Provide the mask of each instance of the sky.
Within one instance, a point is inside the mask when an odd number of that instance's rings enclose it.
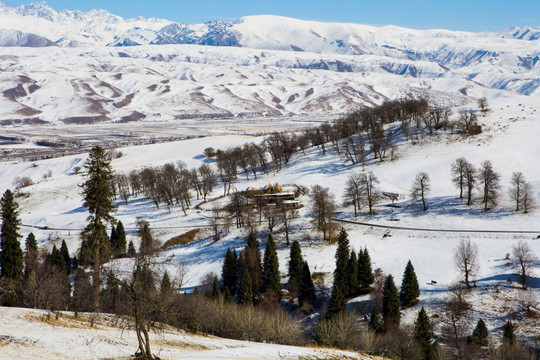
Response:
[[[243,16],[267,14],[291,17],[307,20],[334,22],[347,22],[374,25],[394,25],[417,29],[443,28],[453,30],[476,31],[499,31],[514,26],[540,26],[540,0],[367,0],[327,0],[323,1],[305,0],[178,0],[92,0],[48,0],[48,4],[56,10],[68,9],[79,10],[104,9],[114,14],[127,18],[140,16],[165,18],[172,21],[186,23],[199,23],[214,20],[234,20]],[[19,6],[33,1],[3,0],[7,6]]]

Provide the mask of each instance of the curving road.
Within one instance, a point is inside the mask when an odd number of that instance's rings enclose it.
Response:
[[[412,231],[435,232],[441,232],[464,233],[491,233],[514,234],[538,234],[540,237],[540,230],[493,230],[471,229],[457,229],[425,228],[409,227],[401,226],[383,225],[351,220],[344,219],[334,218],[335,221],[345,223],[353,224],[357,225],[387,229],[399,230]]]

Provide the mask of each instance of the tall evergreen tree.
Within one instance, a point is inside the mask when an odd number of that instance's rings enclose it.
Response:
[[[73,307],[76,312],[88,312],[92,311],[93,307],[93,291],[89,276],[84,269],[78,268],[74,279],[73,300]]]
[[[222,268],[222,279],[224,288],[228,288],[232,295],[235,293],[237,280],[237,265],[238,259],[236,253],[232,251],[228,248],[225,256]]]
[[[340,292],[343,297],[347,296],[349,293],[348,283],[347,278],[348,278],[347,269],[349,261],[349,244],[348,235],[346,231],[342,228],[339,234],[338,239],[338,245],[336,251],[335,257],[336,261],[336,267],[334,273],[334,281],[333,288],[339,287]]]
[[[430,360],[435,359],[435,355],[433,339],[433,335],[432,326],[429,320],[427,313],[423,306],[418,313],[417,318],[415,322],[415,337],[419,344],[422,351],[422,360]]]
[[[23,270],[24,264],[23,253],[18,239],[21,235],[18,233],[20,222],[18,211],[18,205],[14,200],[13,194],[8,188],[5,192],[0,200],[0,212],[2,223],[0,230],[0,278],[5,278],[18,282],[23,279]]]
[[[514,328],[511,322],[509,321],[508,321],[504,324],[503,329],[503,343],[508,344],[506,345],[513,346],[515,343],[515,339]]]
[[[359,290],[358,279],[358,262],[356,254],[352,249],[351,251],[347,268],[347,282],[349,291],[348,296],[352,296],[357,295]]]
[[[367,248],[364,248],[364,250],[361,249],[358,256],[358,284],[361,289],[367,289],[373,284],[374,280],[374,275],[372,270],[371,259]]]
[[[111,231],[111,234],[109,238],[112,252],[113,257],[114,256],[116,256],[116,250],[118,239],[117,230],[116,232],[116,228],[113,224]]]
[[[252,291],[254,296],[258,295],[262,291],[264,291],[263,286],[263,276],[261,260],[261,255],[255,235],[252,231],[247,240],[247,246],[239,257],[238,266],[237,268],[239,273],[246,271],[250,272],[250,278],[252,285]]]
[[[347,301],[345,297],[342,292],[342,287],[338,285],[334,284],[326,315],[326,318],[329,319],[338,314],[346,312],[347,308]]]
[[[66,265],[66,273],[67,271],[68,275],[71,270],[71,259],[67,245],[65,241],[66,240],[63,240],[61,245],[60,252],[63,258]]]
[[[111,187],[110,185],[114,177],[110,159],[104,149],[99,146],[94,146],[90,152],[87,160],[84,166],[85,170],[84,175],[86,179],[82,186],[83,206],[88,209],[89,213],[88,219],[89,223],[83,233],[83,240],[82,251],[85,242],[90,251],[93,255],[94,271],[94,310],[99,312],[100,273],[101,269],[102,257],[101,253],[108,246],[110,251],[110,243],[107,236],[105,226],[106,223],[114,224],[115,220],[112,214],[116,209],[112,201]]]
[[[273,291],[280,300],[282,294],[280,281],[279,266],[276,249],[275,243],[271,234],[270,234],[266,245],[265,250],[263,262],[263,290],[266,291],[269,289]]]
[[[30,233],[27,237],[26,242],[26,248],[24,262],[25,262],[24,271],[24,278],[29,279],[33,275],[37,274],[38,268],[38,247],[36,239],[34,234]]]
[[[237,303],[242,304],[253,304],[253,299],[252,284],[250,275],[248,271],[244,271],[243,275],[240,282],[239,288],[236,295],[236,299]]]
[[[369,324],[369,328],[376,332],[382,332],[384,328],[380,313],[376,304],[374,304],[370,315]]]
[[[211,297],[212,299],[216,299],[220,297],[222,295],[218,279],[219,278],[215,277],[214,278],[212,286]]]
[[[161,298],[163,299],[169,297],[173,292],[172,284],[169,277],[168,272],[165,271],[160,285],[160,290]]]
[[[247,245],[247,247],[252,248],[258,248],[258,241],[257,241],[255,233],[252,230],[249,235],[246,241]]]
[[[415,273],[414,268],[410,260],[409,260],[406,266],[402,280],[402,283],[400,291],[400,301],[404,306],[408,306],[412,304],[420,295],[419,286],[417,278]]]
[[[47,260],[50,264],[55,266],[59,269],[64,271],[65,273],[66,265],[66,264],[63,256],[60,250],[54,245],[52,251],[51,249],[51,253],[47,256]]]
[[[130,240],[128,247],[127,254],[128,257],[134,257],[136,254],[135,245],[134,247],[133,241]]]
[[[479,319],[476,326],[471,335],[468,336],[467,340],[472,343],[483,346],[486,346],[488,343],[488,330],[485,323],[483,319]]]
[[[300,245],[298,241],[294,240],[292,244],[290,249],[289,272],[289,290],[293,291],[297,290],[297,287],[300,281],[301,273],[303,265],[303,260]]]
[[[123,310],[121,308],[131,300],[127,293],[128,289],[126,287],[122,292],[122,288],[120,286],[120,282],[115,275],[113,271],[109,271],[107,275],[106,283],[105,288],[101,293],[101,300],[103,308],[103,311],[111,313],[118,313]]]
[[[126,233],[122,222],[120,221],[119,220],[116,229],[116,242],[114,248],[113,246],[114,251],[114,255],[118,257],[122,257],[126,255],[126,248],[127,244],[126,239]]]
[[[400,305],[399,294],[394,282],[393,275],[388,275],[383,285],[383,307],[382,312],[384,324],[385,328],[388,329],[399,325],[400,321]]]
[[[307,261],[304,261],[302,266],[299,284],[298,285],[298,301],[300,308],[312,308],[315,304],[316,297],[315,288],[311,276],[310,270]]]
[[[154,243],[152,234],[150,229],[149,224],[147,221],[143,221],[139,231],[139,235],[141,238],[141,240],[139,252],[142,254],[150,254],[154,249]]]

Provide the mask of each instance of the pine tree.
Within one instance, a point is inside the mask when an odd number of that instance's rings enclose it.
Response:
[[[38,266],[38,247],[36,239],[34,234],[30,233],[27,237],[26,242],[26,248],[24,262],[25,263],[24,270],[24,279],[29,279],[33,275],[37,274]]]
[[[119,220],[116,229],[116,242],[114,248],[113,246],[115,256],[120,257],[122,257],[126,255],[126,235],[124,227],[122,222],[120,221]]]
[[[383,288],[383,307],[382,312],[384,324],[386,329],[388,329],[395,326],[399,326],[400,320],[400,305],[399,294],[395,285],[392,275],[388,275],[384,283]]]
[[[118,239],[117,231],[115,226],[112,226],[111,233],[110,237],[109,237],[112,253],[113,257],[117,256],[116,255],[116,251]]]
[[[154,249],[154,243],[152,234],[150,230],[149,224],[147,221],[143,221],[139,233],[140,238],[141,236],[141,242],[139,252],[142,254],[150,254]]]
[[[226,287],[225,290],[224,297],[224,301],[227,303],[232,303],[233,301],[231,293],[228,287]]]
[[[65,272],[66,266],[66,264],[63,256],[60,250],[59,251],[55,244],[53,248],[47,258],[47,260],[50,264],[55,266],[59,269]]]
[[[488,344],[487,337],[488,339],[488,331],[485,323],[483,319],[479,319],[477,322],[475,329],[473,330],[472,334],[467,337],[467,341],[470,343],[473,343],[478,345],[485,346]]]
[[[23,279],[23,272],[24,262],[23,253],[18,239],[21,235],[18,233],[20,222],[18,215],[18,205],[14,200],[13,194],[8,188],[0,200],[2,225],[0,229],[0,278],[6,278],[18,282]]]
[[[342,288],[338,285],[334,284],[326,315],[326,318],[329,319],[336,315],[347,311],[347,301],[345,297],[342,292]]]
[[[71,259],[67,245],[65,241],[66,240],[63,240],[61,245],[60,252],[63,258],[66,265],[66,272],[69,274],[71,270]]]
[[[218,279],[217,277],[214,277],[212,289],[211,296],[212,299],[216,299],[220,297],[222,295]]]
[[[252,230],[249,235],[246,242],[248,248],[258,248],[258,241],[257,241],[255,233]]]
[[[298,241],[294,240],[292,244],[290,249],[289,272],[289,291],[295,291],[300,281],[301,273],[303,265],[303,260],[300,245]]]
[[[223,286],[231,291],[232,294],[234,294],[236,288],[237,278],[237,264],[238,258],[237,260],[236,252],[231,251],[229,247],[225,255],[225,256],[222,268],[222,276]]]
[[[252,304],[253,300],[252,284],[250,275],[248,271],[245,271],[241,279],[239,287],[236,297],[237,303],[242,304]]]
[[[74,279],[73,302],[74,310],[77,312],[87,312],[92,311],[93,307],[93,291],[89,276],[82,268],[78,268]]]
[[[161,298],[163,299],[167,298],[171,296],[173,292],[172,284],[169,277],[168,272],[165,271],[160,285],[160,290]]]
[[[341,295],[345,297],[349,294],[348,284],[347,279],[347,268],[349,261],[349,244],[348,235],[346,231],[342,228],[339,234],[338,239],[338,245],[336,251],[335,257],[336,261],[336,267],[334,273],[334,281],[333,288],[339,287]]]
[[[101,293],[101,300],[103,311],[111,313],[117,313],[122,310],[122,306],[126,304],[131,300],[126,292],[127,288],[123,290],[120,287],[120,283],[112,271],[108,271],[107,278],[105,288]]]
[[[312,308],[315,304],[316,297],[315,288],[311,276],[310,270],[307,261],[304,261],[302,266],[299,284],[298,285],[298,301],[300,308]]]
[[[420,295],[419,286],[417,278],[415,273],[414,268],[410,260],[409,260],[406,266],[402,280],[402,283],[400,291],[400,301],[404,306],[408,306],[412,304]]]
[[[85,170],[84,175],[86,179],[82,185],[83,207],[87,208],[89,212],[88,220],[89,222],[83,233],[83,243],[81,246],[81,261],[83,258],[83,249],[87,250],[92,256],[94,267],[94,310],[99,312],[100,290],[100,279],[101,263],[110,259],[110,243],[106,234],[105,223],[115,224],[115,220],[112,214],[116,209],[112,201],[111,187],[110,185],[114,177],[109,158],[104,149],[99,146],[94,146],[90,152],[87,160],[84,166]],[[107,246],[109,251],[106,257],[101,252],[107,252]]]
[[[384,329],[380,313],[378,309],[377,305],[374,304],[370,315],[369,324],[369,328],[376,332],[380,332]]]
[[[515,343],[515,339],[514,328],[511,322],[507,321],[504,325],[503,328],[503,341],[506,345],[513,346]]]
[[[266,245],[263,262],[263,288],[265,291],[272,290],[276,295],[279,301],[282,295],[280,280],[279,268],[279,264],[277,256],[276,247],[271,234],[270,234]]]
[[[136,253],[135,247],[132,241],[130,240],[128,247],[127,254],[128,257],[133,257],[137,254]]]
[[[433,335],[432,326],[429,320],[427,313],[423,306],[418,313],[417,318],[415,322],[415,336],[422,350],[422,360],[431,360],[435,358],[433,340]]]
[[[353,296],[357,295],[359,290],[358,279],[358,262],[357,257],[355,252],[351,250],[347,268],[347,279],[348,287],[349,291],[348,296]]]
[[[358,284],[361,289],[367,289],[373,284],[374,280],[374,275],[372,269],[371,261],[369,253],[366,247],[364,250],[361,249],[358,256]]]

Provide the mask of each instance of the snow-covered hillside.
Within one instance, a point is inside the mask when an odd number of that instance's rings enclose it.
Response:
[[[34,310],[10,308],[0,308],[0,324],[2,331],[0,338],[1,347],[0,360],[10,360],[20,358],[45,359],[126,359],[131,358],[137,348],[137,339],[133,330],[113,326],[115,321],[106,315],[96,320],[83,315],[75,319],[71,313],[62,315],[57,320],[53,314],[47,321],[47,312]],[[270,360],[287,359],[291,360],[310,359],[339,359],[360,360],[377,359],[351,352],[318,348],[307,348],[247,342],[192,334],[171,329],[150,334],[153,352],[162,359],[203,359],[238,360],[261,359]]]
[[[460,240],[469,239],[478,244],[480,265],[473,301],[475,313],[486,321],[490,330],[499,328],[508,314],[519,312],[521,299],[513,269],[506,265],[505,256],[518,240],[526,241],[536,256],[540,255],[539,224],[540,210],[536,209],[528,214],[516,213],[507,191],[513,171],[520,171],[533,186],[536,198],[540,197],[540,169],[531,157],[540,152],[537,139],[540,135],[540,109],[532,98],[492,100],[488,115],[479,119],[484,131],[478,136],[467,138],[458,135],[430,138],[400,146],[397,159],[392,161],[370,161],[365,169],[374,172],[379,179],[381,189],[402,195],[395,208],[384,202],[377,206],[374,217],[362,213],[358,220],[377,224],[430,229],[511,231],[511,233],[462,233],[391,230],[346,224],[352,247],[357,250],[364,246],[368,248],[374,264],[388,274],[393,274],[398,285],[406,263],[409,258],[415,267],[421,290],[420,304],[435,312],[445,297],[450,285],[460,277],[454,265],[452,255]],[[22,189],[24,195],[18,198],[23,224],[49,228],[45,229],[23,227],[22,233],[36,232],[40,247],[48,249],[65,238],[71,251],[75,252],[80,245],[79,232],[85,225],[87,214],[82,206],[79,185],[83,177],[74,174],[74,169],[85,161],[85,155],[32,162],[0,165],[0,192],[8,188],[15,178],[27,176],[37,184]],[[330,150],[323,156],[320,149],[312,148],[303,155],[298,155],[280,172],[247,181],[242,177],[234,186],[239,189],[271,183],[328,186],[340,203],[348,174],[362,171],[360,165],[352,166]],[[249,141],[260,141],[252,137],[222,136],[120,149],[124,155],[111,163],[118,173],[126,173],[133,169],[183,160],[190,168],[209,161],[201,154],[207,146],[223,149]],[[186,289],[199,285],[202,277],[209,272],[220,273],[223,257],[228,247],[241,250],[245,243],[245,231],[234,229],[218,242],[211,241],[211,230],[201,232],[200,241],[187,246],[174,247],[160,254],[164,269],[174,274],[180,263],[189,267]],[[212,202],[192,210],[185,216],[179,208],[157,210],[150,200],[138,197],[130,199],[127,205],[119,201],[117,216],[127,228],[130,239],[138,241],[134,232],[137,216],[149,220],[157,238],[163,242],[194,227],[203,227],[211,216]],[[501,177],[501,196],[499,205],[493,211],[483,212],[479,192],[475,192],[475,205],[467,206],[459,200],[458,191],[450,181],[451,162],[462,155],[476,166],[489,159]],[[292,226],[292,239],[300,240],[303,254],[314,271],[326,274],[326,282],[321,288],[328,287],[334,267],[335,247],[320,240],[320,236],[311,230],[308,196],[299,198],[306,206]],[[426,171],[432,179],[432,190],[428,199],[429,210],[425,212],[409,200],[409,190],[416,173]],[[282,235],[276,235],[281,272],[285,283],[289,250]],[[539,263],[535,262],[529,291],[539,296]],[[518,333],[523,336],[537,330],[528,318],[523,318]],[[340,218],[353,218],[352,209],[344,208]],[[405,321],[410,321],[416,309],[404,311]],[[222,195],[222,187],[216,187],[211,198]],[[126,265],[119,261],[110,265],[121,268]],[[366,300],[360,297],[350,304]]]

